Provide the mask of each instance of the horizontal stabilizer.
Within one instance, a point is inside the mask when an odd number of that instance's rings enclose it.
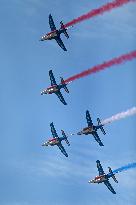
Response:
[[[68,145],[69,147],[70,145],[70,144],[64,131],[62,129],[61,131],[65,141]]]
[[[111,168],[109,167],[108,166],[109,172],[111,175],[111,176],[116,183],[118,183],[118,181],[113,173]]]
[[[60,25],[61,23],[61,29],[63,29],[63,32],[67,39],[69,38],[69,36],[67,32],[67,30],[64,26],[63,22],[61,20]]]
[[[63,78],[61,76],[61,83],[63,86],[64,90],[68,93],[69,93],[69,91]]]
[[[98,118],[97,117],[98,126],[100,126],[100,128],[103,134],[105,135],[106,133],[104,129],[102,124],[101,123],[100,119]]]

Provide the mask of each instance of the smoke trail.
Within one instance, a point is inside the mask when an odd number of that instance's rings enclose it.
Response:
[[[123,166],[117,169],[112,171],[114,175],[115,174],[119,172],[125,171],[129,169],[136,168],[136,163],[130,163],[130,164]],[[109,176],[113,174],[109,173],[108,176],[109,174]]]
[[[125,54],[123,55],[108,61],[93,67],[80,73],[68,78],[68,79],[65,80],[65,83],[67,83],[86,76],[100,71],[110,67],[114,65],[117,65],[127,61],[129,61],[135,58],[136,58],[136,50],[131,52],[127,54]]]
[[[69,27],[80,22],[91,18],[104,13],[104,12],[109,11],[115,8],[122,6],[122,5],[133,1],[135,0],[115,0],[112,2],[110,2],[100,7],[101,8],[94,9],[89,12],[88,13],[81,16],[75,19],[74,19],[63,26],[66,27],[64,28]]]
[[[125,118],[129,116],[135,115],[136,113],[136,107],[134,107],[124,112],[122,112],[112,116],[112,117],[106,119],[100,122],[103,124],[104,125],[105,125],[112,122],[119,120],[123,118]]]

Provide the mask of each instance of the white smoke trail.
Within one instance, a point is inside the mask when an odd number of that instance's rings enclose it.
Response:
[[[106,119],[101,121],[101,124],[105,125],[114,121],[121,120],[119,119],[125,118],[129,116],[135,115],[136,113],[136,107],[134,107],[124,112],[122,112],[112,116],[112,117]]]

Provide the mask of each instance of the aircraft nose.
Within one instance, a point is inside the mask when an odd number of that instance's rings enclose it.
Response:
[[[78,131],[77,135],[81,135],[83,133],[79,132]]]
[[[47,94],[47,92],[45,90],[41,92],[41,95]]]
[[[93,183],[93,180],[89,180],[88,183]]]
[[[46,142],[41,145],[43,146],[48,146],[48,143]]]
[[[40,41],[44,41],[44,37],[42,37],[38,40]]]

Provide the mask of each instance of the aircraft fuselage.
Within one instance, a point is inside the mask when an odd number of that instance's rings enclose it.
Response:
[[[47,40],[51,40],[58,36],[56,29],[55,31],[45,34],[47,35],[42,36],[41,41]]]
[[[62,88],[65,86],[62,84],[58,84],[60,85],[54,85],[50,87],[49,87],[41,92],[41,95],[45,94],[49,94],[56,93]]]
[[[46,143],[51,146],[53,146],[59,144],[60,142],[59,138],[55,138],[48,140]]]
[[[60,89],[57,85],[53,86],[52,86],[43,91],[44,93],[42,94],[50,94],[58,92]]]
[[[83,128],[84,129],[76,134],[80,135],[85,134],[86,135],[91,134],[96,131],[95,128],[95,126],[91,126]]]
[[[52,31],[51,32],[46,34],[47,35],[42,36],[40,40],[42,41],[47,40],[51,40],[57,38],[59,35],[60,37],[60,34],[64,32],[65,29],[61,29]]]
[[[58,85],[53,85],[55,86],[52,86],[46,89],[41,92],[41,95],[46,94],[50,94],[58,92],[60,89]]]
[[[97,184],[107,181],[107,180],[109,177],[105,174],[103,175],[97,176],[93,179],[88,182],[91,183],[99,183]]]
[[[60,137],[56,137],[51,139],[50,139],[46,142],[41,145],[44,146],[50,146],[59,145],[60,144],[63,139],[64,141],[64,137],[58,138]]]
[[[92,134],[98,130],[102,125],[95,126],[93,125],[91,126],[90,126],[83,128],[84,129],[76,134],[80,135],[85,134],[85,135]]]

